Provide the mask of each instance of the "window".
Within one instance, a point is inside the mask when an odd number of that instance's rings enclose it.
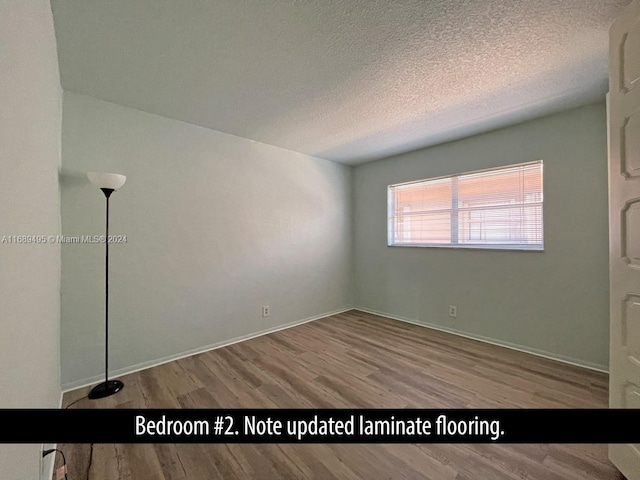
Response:
[[[516,165],[388,186],[388,246],[415,246],[534,250],[543,250],[543,163],[541,160]]]

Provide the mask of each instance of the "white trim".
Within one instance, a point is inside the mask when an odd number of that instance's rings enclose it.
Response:
[[[40,469],[41,480],[49,480],[53,478],[55,463],[56,452],[55,452],[45,458],[41,458],[41,471]],[[54,444],[50,447],[48,446],[51,444],[41,444],[40,456],[45,449],[45,448],[57,448],[57,444]],[[45,464],[48,463],[48,466]]]
[[[51,454],[51,455],[45,458],[41,458],[40,472],[38,473],[41,475],[40,480],[50,480],[53,478],[55,462],[55,454]],[[57,448],[57,443],[53,444],[41,444],[40,449],[40,456],[42,453],[45,449],[53,448]],[[64,392],[61,391],[60,396],[58,409],[62,409]],[[45,462],[49,462],[48,468],[44,466]],[[46,473],[43,474],[44,470]]]
[[[537,349],[525,346],[483,336],[460,331],[455,329],[425,322],[421,322],[403,317],[387,313],[356,306],[352,309],[376,315],[403,322],[432,329],[475,340],[521,352],[579,367],[604,373],[610,373],[606,366],[598,364]]]
[[[235,344],[247,340],[279,331],[338,314],[346,312],[355,309],[352,307],[344,307],[344,308],[299,320],[288,323],[257,332],[244,335],[232,339],[201,347],[153,360],[122,368],[109,373],[110,378],[120,377],[187,357]],[[102,374],[92,377],[66,383],[62,385],[62,389],[63,393],[89,386],[101,381],[104,378]]]
[[[531,249],[522,244],[512,244],[514,245],[502,244],[435,244],[399,243],[388,243],[388,247],[396,248],[394,247],[429,248],[446,248],[460,250],[458,249],[481,250],[531,252],[544,252],[544,245],[540,244],[531,244]]]

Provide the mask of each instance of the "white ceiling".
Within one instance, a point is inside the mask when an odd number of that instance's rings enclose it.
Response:
[[[141,110],[347,164],[356,164],[502,126],[603,98],[607,88],[607,28],[628,0],[193,0],[52,0],[63,88]]]

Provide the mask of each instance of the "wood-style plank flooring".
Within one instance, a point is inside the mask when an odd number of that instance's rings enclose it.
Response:
[[[125,388],[120,394],[97,401],[81,400],[70,408],[500,408],[599,408],[607,406],[607,375],[467,339],[357,311],[351,311],[125,376]],[[574,480],[623,478],[607,460],[606,445],[274,445],[93,445],[59,445],[67,455],[70,479],[116,480],[285,479],[376,479],[489,480],[516,479]],[[87,394],[89,387],[64,394],[65,406]]]

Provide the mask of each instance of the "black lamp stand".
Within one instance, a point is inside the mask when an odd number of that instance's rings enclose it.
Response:
[[[116,380],[109,380],[108,375],[109,342],[108,315],[109,302],[108,301],[109,275],[109,199],[114,190],[109,188],[101,188],[106,198],[106,234],[105,243],[106,247],[105,264],[105,338],[106,342],[105,349],[105,381],[95,386],[88,395],[88,399],[98,399],[110,396],[117,393],[124,388],[123,382]]]

